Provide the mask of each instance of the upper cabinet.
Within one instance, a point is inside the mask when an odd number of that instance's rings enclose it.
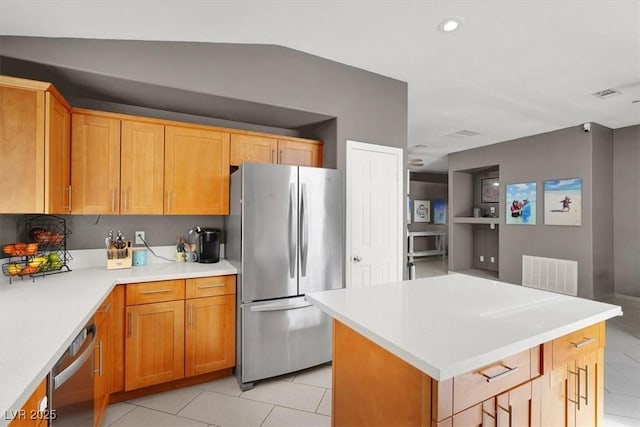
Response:
[[[50,83],[0,76],[0,168],[3,172],[3,193],[0,199],[0,213],[35,213],[64,214],[70,212],[70,105]]]
[[[165,133],[165,214],[194,214],[228,215],[229,209],[229,133],[216,131],[197,127],[179,126],[166,126]]]
[[[287,139],[251,134],[243,134],[231,133],[231,145],[230,164],[233,166],[238,166],[244,161],[315,167],[322,167],[322,142],[313,140],[306,140],[298,138]]]
[[[79,214],[118,214],[120,202],[120,120],[89,113],[78,113],[74,111],[72,121],[72,212]]]

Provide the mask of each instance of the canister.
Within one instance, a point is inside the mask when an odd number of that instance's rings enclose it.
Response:
[[[143,248],[133,248],[133,265],[135,266],[146,265],[147,263],[147,249]]]

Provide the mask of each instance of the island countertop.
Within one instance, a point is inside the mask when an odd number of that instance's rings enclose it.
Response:
[[[0,427],[7,425],[11,418],[49,372],[71,342],[117,284],[237,274],[237,270],[226,260],[213,264],[167,262],[118,270],[107,270],[103,267],[83,268],[75,269],[71,272],[36,278],[35,281],[14,279],[14,283],[0,282]]]
[[[453,273],[441,276],[360,288],[349,288],[307,294],[306,299],[334,318],[436,380],[441,381],[473,370],[580,329],[622,314],[619,306],[524,287],[462,274]]]

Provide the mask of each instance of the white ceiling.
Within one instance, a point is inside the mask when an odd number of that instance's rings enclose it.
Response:
[[[174,0],[98,1],[92,0],[0,0],[0,35],[278,44],[408,82],[408,140],[409,158],[422,158],[425,166],[414,170],[443,171],[447,169],[446,154],[457,151],[590,122],[596,122],[614,129],[640,123],[640,97],[640,1],[601,0],[597,1],[496,0],[492,1],[216,1]],[[463,18],[464,24],[460,30],[447,34],[436,31],[440,21],[453,16]],[[596,98],[592,93],[608,88],[617,88],[623,94],[607,99]],[[479,132],[474,136],[451,135],[461,130]]]

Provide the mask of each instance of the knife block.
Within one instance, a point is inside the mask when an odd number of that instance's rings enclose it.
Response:
[[[121,249],[117,249],[113,248],[107,249],[107,270],[115,269],[132,268],[132,242],[127,240],[125,248]]]

